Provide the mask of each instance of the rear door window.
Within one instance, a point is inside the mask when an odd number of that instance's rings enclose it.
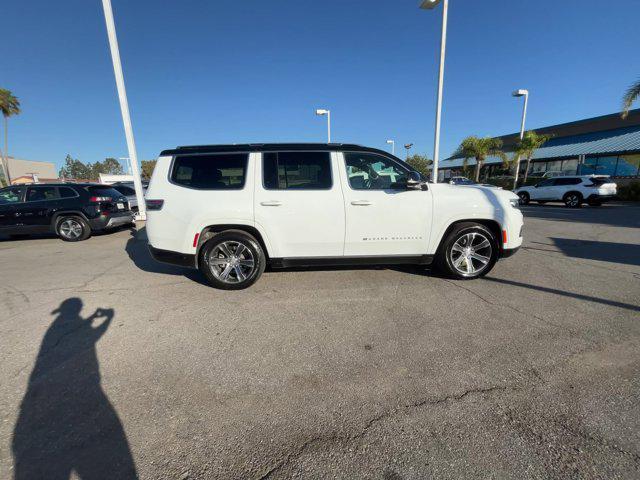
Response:
[[[27,202],[55,200],[59,199],[58,191],[56,187],[28,187],[27,189],[26,200]]]
[[[170,179],[173,183],[191,188],[207,190],[227,190],[242,189],[245,183],[248,157],[248,153],[231,153],[226,154],[192,155],[176,156],[174,161]]]
[[[331,189],[332,185],[331,159],[330,152],[264,152],[263,157],[263,182],[265,189],[274,190],[326,190]]]

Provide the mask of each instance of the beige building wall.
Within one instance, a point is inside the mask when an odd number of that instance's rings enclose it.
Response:
[[[45,180],[58,179],[58,174],[55,165],[51,162],[32,161],[8,157],[8,161],[9,173],[12,180],[22,177],[30,177],[35,173],[39,179]]]

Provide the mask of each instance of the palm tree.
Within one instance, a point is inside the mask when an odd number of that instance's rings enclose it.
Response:
[[[0,110],[4,118],[4,154],[3,171],[7,183],[10,183],[10,174],[8,164],[8,118],[13,115],[16,115],[20,113],[20,103],[17,97],[14,96],[11,91],[0,88]]]
[[[480,171],[485,161],[488,156],[498,156],[505,162],[509,162],[502,149],[502,142],[499,138],[486,137],[482,138],[474,136],[469,136],[462,141],[455,154],[464,157],[465,164],[469,159],[473,158],[476,160],[475,181],[478,182],[480,177]]]
[[[621,115],[623,119],[627,117],[630,109],[635,100],[640,96],[640,79],[627,89],[623,98],[623,107]]]
[[[515,153],[518,158],[525,157],[527,160],[524,175],[524,182],[526,182],[531,160],[536,150],[539,148],[550,139],[552,138],[552,135],[539,135],[534,131],[526,131],[523,138],[516,146]],[[517,177],[515,180],[517,185]]]

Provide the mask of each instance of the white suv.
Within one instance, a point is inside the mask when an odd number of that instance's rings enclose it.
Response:
[[[162,152],[158,160],[146,195],[149,248],[155,260],[200,269],[213,286],[224,289],[245,289],[259,278],[268,263],[272,268],[300,266],[337,265],[435,264],[443,273],[458,279],[477,278],[489,272],[498,258],[512,255],[520,247],[523,222],[516,195],[510,192],[480,187],[461,187],[445,184],[428,184],[404,162],[381,150],[346,144],[249,144],[243,145],[180,147]]]
[[[609,176],[597,175],[587,175],[583,176],[570,176],[556,177],[544,180],[535,185],[521,187],[515,190],[519,197],[522,204],[526,205],[532,200],[542,203],[549,201],[563,201],[567,207],[578,208],[585,201],[592,206],[599,206],[604,202],[614,197],[617,193],[617,185],[609,180]]]

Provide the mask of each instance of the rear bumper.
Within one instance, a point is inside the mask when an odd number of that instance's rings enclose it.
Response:
[[[183,267],[192,268],[196,268],[195,254],[187,254],[154,248],[153,246],[149,245],[148,246],[151,255],[156,261]]]
[[[124,225],[132,223],[134,219],[134,214],[130,211],[115,213],[108,215],[101,215],[93,219],[90,219],[89,222],[92,230],[100,230],[104,229],[113,228]]]
[[[592,194],[587,197],[587,201],[591,201],[596,200],[602,202],[603,202],[614,199],[617,195],[610,195]]]

